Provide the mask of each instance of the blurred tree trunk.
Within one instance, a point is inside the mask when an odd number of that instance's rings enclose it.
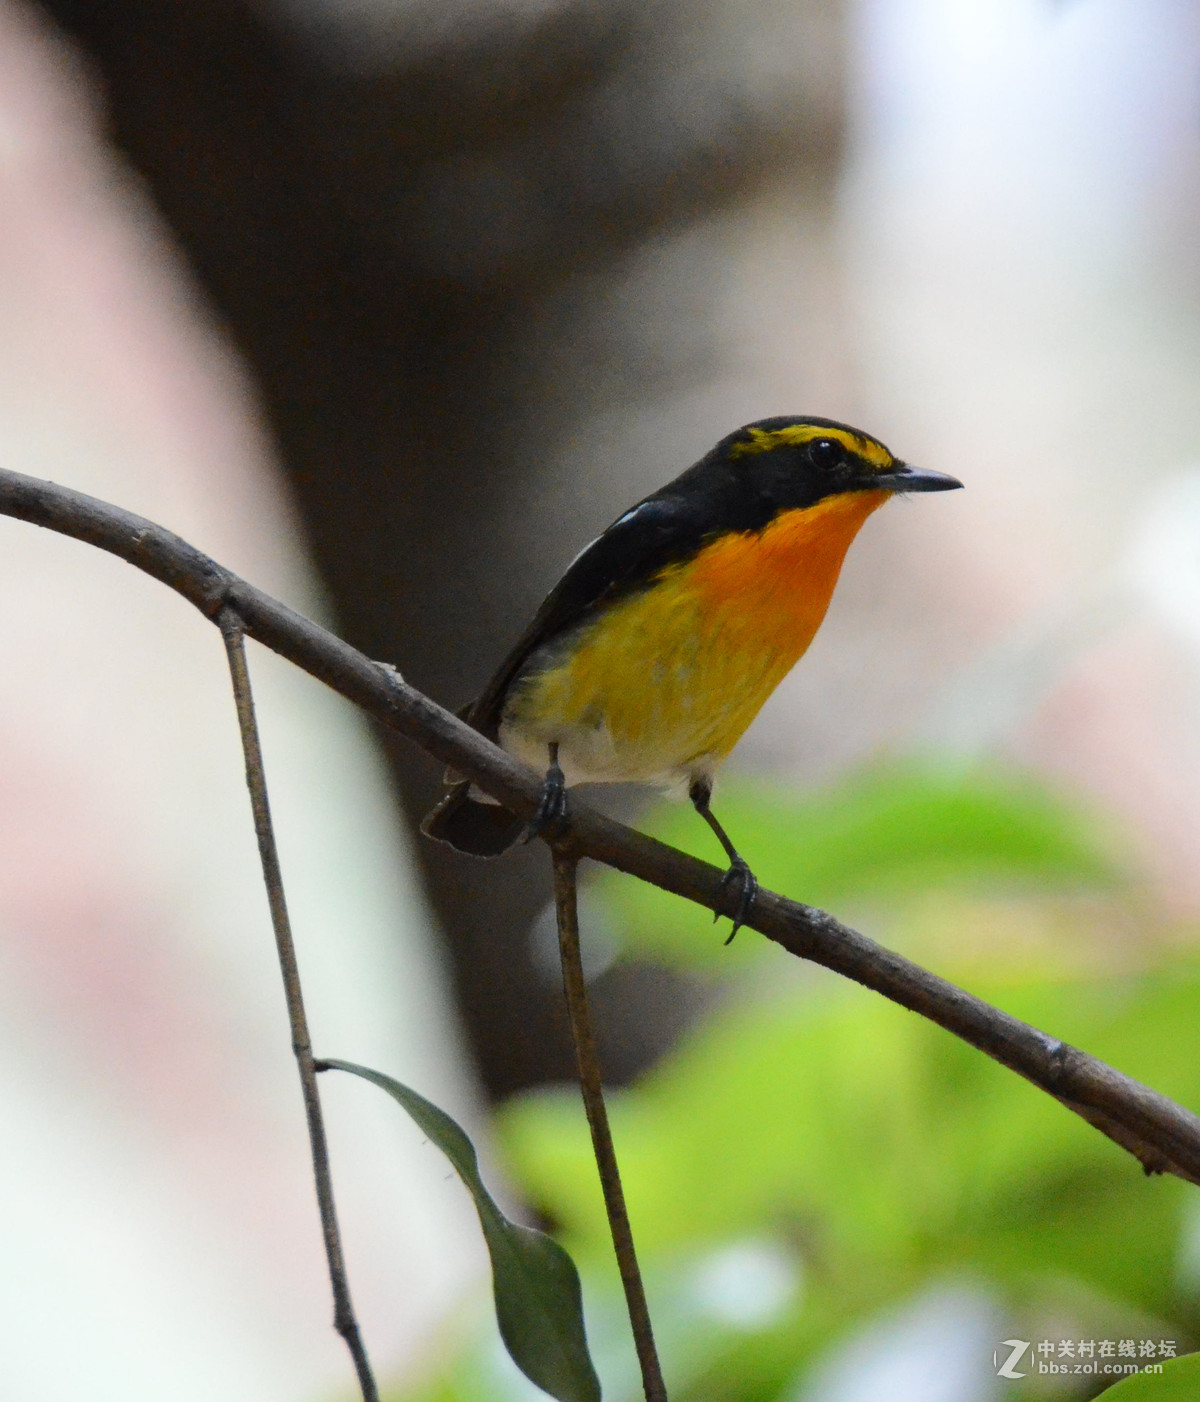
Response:
[[[654,237],[710,216],[803,167],[818,211],[827,212],[837,171],[840,118],[838,13],[811,0],[788,13],[799,61],[786,100],[762,100],[745,78],[753,61],[711,32],[691,76],[682,58],[717,21],[693,0],[633,7],[583,3],[474,28],[480,7],[427,43],[346,47],[331,28],[305,27],[248,0],[45,0],[45,8],[87,54],[104,90],[114,141],[142,178],[251,369],[343,635],[452,708],[471,698],[569,556],[626,503],[621,482],[600,483],[601,516],[560,491],[553,519],[536,510],[550,467],[543,444],[564,439],[582,419],[606,350],[575,337],[570,355],[535,332],[540,314],[567,299],[582,322],[603,300],[619,261]],[[418,850],[451,951],[457,991],[484,1081],[494,1096],[570,1072],[557,992],[532,966],[527,931],[548,890],[548,861],[539,849],[483,866],[421,841]],[[438,777],[416,753],[393,747],[392,760],[405,803],[415,818],[435,797]],[[613,1066],[619,1078],[655,1049],[643,1039],[636,1054]],[[512,501],[531,503],[523,522]]]

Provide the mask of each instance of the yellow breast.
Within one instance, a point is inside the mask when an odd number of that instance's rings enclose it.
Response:
[[[550,667],[521,681],[505,709],[505,726],[535,747],[554,741],[576,752],[578,777],[645,780],[712,765],[729,753],[773,690],[809,646],[824,617],[848,547],[864,521],[891,493],[875,491],[838,494],[805,509],[783,512],[761,532],[730,533],[708,544],[691,560],[669,567],[650,587],[604,611]]]

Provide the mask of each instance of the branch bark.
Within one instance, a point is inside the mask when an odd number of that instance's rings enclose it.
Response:
[[[309,1136],[312,1167],[334,1307],[334,1327],[346,1343],[356,1371],[363,1402],[379,1402],[379,1395],[352,1302],[334,1196],[326,1133],[299,970],[270,809],[269,797],[241,624],[234,611],[225,608],[217,620],[225,641],[238,718],[255,830],[284,989],[294,1055],[300,1079]]]
[[[604,1199],[606,1211],[640,1367],[645,1402],[668,1402],[656,1346],[603,1095],[602,1074],[592,1029],[580,946],[577,893],[577,859],[552,847],[554,891],[565,999],[574,1043],[580,1086]]]
[[[313,675],[443,763],[452,765],[520,817],[531,819],[537,809],[543,780],[405,682],[393,667],[371,660],[326,630],[231,573],[178,536],[134,514],[69,489],[12,472],[0,471],[0,513],[68,535],[116,555],[177,591],[214,623],[225,606],[233,608],[249,635]],[[1138,1158],[1147,1172],[1169,1172],[1200,1185],[1200,1117],[1096,1058],[1013,1017],[847,927],[827,913],[763,890],[746,924],[792,953],[844,975],[934,1022],[1038,1086]],[[730,917],[737,893],[721,890],[722,872],[573,801],[565,833],[556,834],[555,847],[565,855],[596,860]]]

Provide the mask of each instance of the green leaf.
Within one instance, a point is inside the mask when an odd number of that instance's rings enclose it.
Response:
[[[763,885],[815,906],[842,911],[860,901],[896,903],[897,898],[947,886],[1027,889],[1106,889],[1119,885],[1124,874],[1112,856],[1114,841],[1093,818],[1032,779],[983,768],[964,771],[933,764],[891,762],[858,772],[827,790],[801,795],[780,786],[732,778],[720,786],[715,804],[719,818]],[[692,968],[718,962],[723,969],[758,952],[754,940],[724,951],[704,911],[650,885],[607,872],[596,878],[594,889],[610,909],[628,951]],[[722,861],[713,838],[688,806],[662,804],[641,824],[648,833],[714,863]]]
[[[1193,1353],[1164,1362],[1162,1374],[1141,1373],[1127,1378],[1103,1392],[1102,1396],[1115,1402],[1194,1402],[1200,1392],[1200,1354]]]
[[[513,1362],[533,1382],[560,1402],[600,1402],[600,1385],[588,1351],[583,1318],[579,1276],[568,1253],[545,1234],[512,1222],[501,1212],[480,1177],[476,1151],[467,1134],[450,1116],[420,1095],[387,1075],[347,1061],[327,1059],[319,1065],[352,1073],[379,1086],[395,1099],[447,1156],[474,1199],[492,1263],[495,1306],[500,1333]]]
[[[1026,1292],[1036,1277],[1053,1296],[1063,1279],[1164,1320],[1181,1307],[1167,1262],[1177,1253],[1187,1185],[1170,1177],[1147,1179],[1134,1160],[1047,1095],[938,1028],[870,994],[824,976],[757,997],[727,1000],[636,1084],[609,1098],[626,1191],[638,1208],[638,1246],[649,1267],[703,1243],[774,1232],[787,1221],[820,1261],[837,1263],[807,1307],[859,1318],[870,1305],[956,1271],[982,1272],[1001,1289]],[[1190,1105],[1200,1105],[1200,969],[1179,963],[1161,975],[1103,981],[1057,980],[999,991],[1000,1004]],[[505,1158],[532,1199],[554,1218],[584,1271],[606,1248],[605,1219],[584,1129],[567,1095],[541,1089],[502,1106],[497,1123]]]

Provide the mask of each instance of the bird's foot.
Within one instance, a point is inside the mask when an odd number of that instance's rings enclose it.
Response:
[[[738,931],[747,921],[755,903],[759,888],[758,880],[744,859],[735,854],[729,868],[721,880],[720,887],[722,893],[737,882],[739,889],[737,903],[733,917],[733,927],[725,943],[726,947],[732,942]],[[719,912],[714,914],[714,921],[721,917]]]
[[[537,810],[525,830],[522,840],[526,844],[541,836],[554,837],[567,816],[568,802],[564,773],[555,760],[547,770]]]

